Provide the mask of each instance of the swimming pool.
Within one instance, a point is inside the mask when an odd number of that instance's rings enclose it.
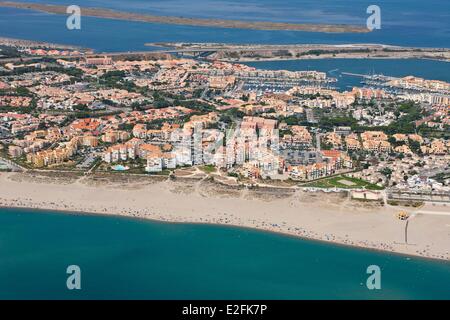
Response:
[[[110,167],[113,169],[111,170],[120,171],[125,171],[129,170],[129,167],[121,165],[117,165]]]

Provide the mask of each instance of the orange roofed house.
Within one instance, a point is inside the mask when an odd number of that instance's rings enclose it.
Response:
[[[78,133],[85,132],[93,132],[97,130],[101,124],[101,121],[97,119],[89,118],[85,118],[87,119],[82,119],[76,120],[70,125],[70,129]]]

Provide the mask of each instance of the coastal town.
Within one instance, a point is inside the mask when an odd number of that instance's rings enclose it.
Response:
[[[146,313],[170,319],[257,317],[289,319],[303,311],[300,301],[361,300],[441,300],[450,298],[450,50],[449,2],[399,1],[290,1],[258,0],[243,2],[229,0],[155,1],[97,1],[0,0],[0,300],[147,300]]]
[[[263,70],[241,64],[212,60],[179,57],[167,54],[124,56],[95,55],[68,48],[62,49],[14,43],[0,48],[6,57],[29,57],[37,59],[0,63],[0,148],[4,170],[53,170],[81,172],[87,174],[106,172],[125,174],[160,175],[172,178],[194,176],[199,172],[207,173],[220,182],[231,185],[300,187],[309,190],[323,189],[352,190],[352,198],[369,200],[381,200],[388,196],[392,203],[403,200],[430,200],[436,197],[445,202],[450,201],[450,130],[450,83],[409,76],[402,78],[370,76],[359,86],[343,92],[334,87],[336,80],[325,73],[316,71],[283,71]]]

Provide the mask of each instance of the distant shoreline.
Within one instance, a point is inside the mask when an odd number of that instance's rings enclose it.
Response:
[[[70,44],[62,44],[24,39],[4,37],[0,37],[0,45],[35,47],[54,49],[65,49],[80,50],[84,52],[76,56],[36,56],[8,59],[4,59],[0,58],[0,62],[19,60],[30,60],[42,58],[70,58],[108,56],[112,57],[143,56],[162,54],[171,54],[179,52],[190,52],[189,50],[210,52],[217,50],[213,55],[206,57],[207,60],[215,60],[233,63],[244,63],[287,61],[341,59],[356,59],[361,60],[370,59],[391,60],[396,59],[401,60],[416,59],[446,62],[450,62],[450,49],[444,48],[424,48],[395,46],[380,44],[366,44],[354,43],[342,45],[326,44],[269,45],[253,44],[242,44],[238,45],[219,43],[214,44],[208,43],[196,43],[188,45],[184,43],[145,43],[144,45],[148,47],[159,47],[159,50],[117,52],[101,51],[97,52],[92,49]],[[304,53],[297,57],[292,55],[286,56],[247,57],[247,53],[264,51],[268,53],[281,50],[290,51],[300,53]],[[240,52],[238,58],[234,58],[226,57],[227,54]],[[325,52],[318,54],[307,54],[312,50],[321,50]],[[369,52],[351,52],[352,48],[362,50],[369,50]],[[391,50],[386,52],[381,51],[384,48]],[[331,51],[336,49],[336,54]]]
[[[4,37],[0,35],[0,45],[9,46],[16,46],[32,48],[60,49],[67,50],[93,51],[91,49],[80,46],[68,44],[62,44],[50,42],[22,39],[8,37]]]
[[[277,22],[251,21],[216,19],[205,19],[170,16],[160,16],[147,14],[118,11],[102,8],[93,8],[81,7],[81,12],[83,16],[87,16],[101,18],[154,23],[207,27],[260,30],[299,31],[335,33],[367,33],[371,31],[364,26],[332,24],[301,24]],[[21,9],[27,9],[40,11],[50,13],[67,15],[66,10],[68,6],[59,5],[13,2],[4,1],[0,3],[0,7],[7,7]]]
[[[450,60],[445,60],[436,58],[422,57],[355,57],[349,56],[347,57],[325,57],[311,58],[313,57],[307,58],[285,58],[275,59],[277,58],[269,59],[259,59],[261,60],[243,59],[238,61],[222,60],[218,60],[225,62],[232,62],[242,64],[254,64],[268,62],[268,63],[273,62],[291,62],[309,60],[309,61],[322,60],[426,60],[433,61],[437,62],[450,63]]]
[[[208,53],[205,59],[240,63],[266,61],[307,60],[330,59],[428,59],[432,60],[450,62],[450,49],[442,48],[427,48],[407,47],[379,44],[373,44],[355,43],[335,45],[331,44],[293,44],[289,45],[243,44],[207,43],[160,42],[158,43],[146,43],[145,46],[155,46],[165,48],[186,54],[204,53]]]

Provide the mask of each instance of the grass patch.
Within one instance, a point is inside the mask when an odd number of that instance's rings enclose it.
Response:
[[[150,175],[163,176],[169,176],[172,172],[173,171],[166,169],[164,169],[160,172],[148,173],[148,172],[146,173]]]
[[[383,190],[384,188],[361,179],[348,177],[344,176],[334,176],[336,177],[327,178],[308,183],[304,185],[305,187],[326,188],[331,188],[354,189],[359,189],[364,188],[368,190]]]
[[[200,166],[199,169],[206,173],[212,173],[216,172],[216,170],[215,166],[211,165],[206,165],[204,166]]]

